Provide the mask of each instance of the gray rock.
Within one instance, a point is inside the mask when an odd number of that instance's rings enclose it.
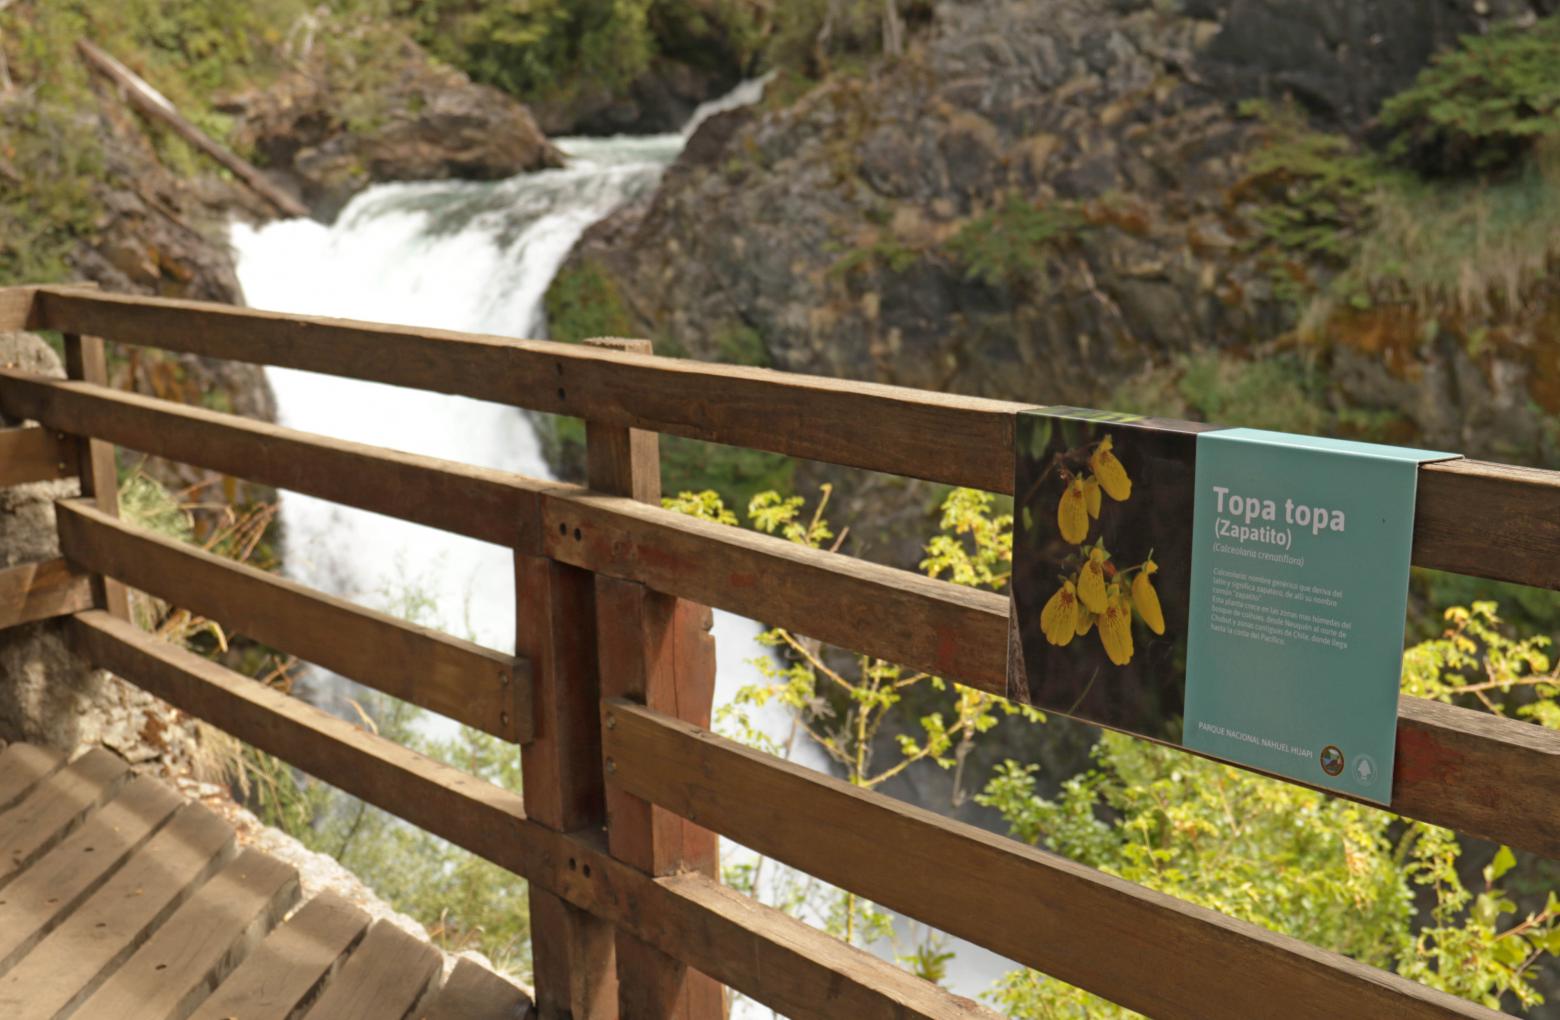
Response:
[[[0,741],[24,740],[73,752],[83,742],[95,742],[97,721],[92,710],[104,684],[102,672],[88,668],[70,652],[63,639],[63,625],[58,621],[43,621],[0,631]],[[0,568],[48,560],[59,556],[53,501],[79,494],[79,485],[72,479],[0,488]],[[0,333],[0,364],[43,375],[64,376],[57,354],[40,338],[27,332]],[[0,426],[21,424],[0,417]]]

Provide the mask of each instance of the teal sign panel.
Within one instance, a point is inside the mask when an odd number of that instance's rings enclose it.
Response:
[[[1198,437],[1183,744],[1207,754],[1385,804],[1390,797],[1418,464],[1449,454],[1244,429],[1206,431]]]
[[[1418,465],[1452,454],[1056,407],[1020,412],[1016,429],[1015,528],[1008,697],[1063,714],[1189,748],[1221,759],[1384,804],[1389,803]]]

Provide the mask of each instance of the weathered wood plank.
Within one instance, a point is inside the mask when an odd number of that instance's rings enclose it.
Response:
[[[1415,512],[1412,562],[1419,566],[1560,590],[1560,472],[1467,460],[1423,464],[1419,472]]]
[[[334,893],[325,892],[309,901],[279,928],[271,933],[188,1019],[195,1020],[289,1020],[316,997],[366,931],[371,918]]]
[[[0,973],[4,973],[108,878],[127,856],[141,846],[183,802],[178,795],[162,783],[147,777],[137,777],[99,810],[91,815],[87,822],[8,886],[0,906]]]
[[[442,965],[442,959],[437,950],[384,919],[375,923],[312,1008],[304,1015],[307,1020],[384,1020],[404,1017],[421,998]]]
[[[776,537],[672,513],[620,497],[558,489],[545,497],[543,518],[544,552],[560,561],[795,630],[825,642],[958,679],[971,686],[999,693],[1005,691],[1007,600],[1003,597],[846,556],[813,549]]]
[[[419,1012],[418,1020],[524,1020],[532,1006],[531,997],[520,987],[466,958],[458,959],[451,974],[427,1008]]]
[[[509,815],[518,822],[525,818],[521,798],[451,767],[432,763],[415,771],[407,763],[425,761],[412,752],[284,694],[95,610],[73,617],[68,633],[77,652],[172,704],[349,793],[463,846],[520,838],[511,827],[506,829],[495,820]]]
[[[115,1020],[160,1020],[187,1015],[271,929],[299,897],[299,881],[295,869],[259,851],[247,848],[184,902],[80,1007],[82,1017],[111,1017]]]
[[[607,855],[600,830],[565,835],[526,818],[520,797],[352,726],[94,610],[74,618],[71,631],[78,648],[174,704],[291,763],[533,882],[533,891],[550,890],[570,904],[635,933],[641,939],[763,1002],[783,1003],[794,1015],[853,1020],[989,1016],[936,986],[911,979],[889,964],[819,933],[777,911],[759,907],[766,923],[732,945],[742,952],[729,952],[730,921],[708,916],[712,908],[684,889],[653,878]],[[195,1020],[217,1020],[222,1014],[200,1015]]]
[[[67,429],[78,436],[75,460],[79,470],[81,497],[95,501],[100,510],[113,517],[118,513],[118,479],[115,450],[113,444],[75,429]],[[66,373],[71,379],[98,386],[107,386],[106,345],[101,338],[66,332],[63,338]],[[100,576],[92,576],[91,583],[95,604],[122,618],[129,619],[128,593],[120,582]]]
[[[24,743],[13,743],[0,752],[0,812],[4,811],[21,799],[35,784],[55,772],[65,764],[65,757],[58,752]]]
[[[697,622],[689,611],[700,608],[632,582],[597,576],[595,632],[601,697],[628,697],[675,716],[708,725],[713,694],[713,647],[706,628],[694,633]],[[608,847],[614,857],[649,875],[664,875],[686,870],[718,876],[718,842],[714,833],[691,825],[614,785],[609,774],[605,783]],[[651,1016],[691,1020],[716,1020],[724,1015],[724,993],[719,984],[621,927],[616,938],[616,963],[619,982],[618,1009],[623,1016]],[[591,489],[658,507],[661,489],[658,437],[654,432],[586,419],[587,478]],[[651,345],[645,340],[594,339],[586,342],[592,348],[648,355]],[[587,639],[589,621],[579,621],[576,640]],[[699,638],[709,645],[708,654],[700,655]]]
[[[74,442],[65,438],[63,433],[35,426],[24,426],[0,429],[0,487],[71,477],[76,473],[76,451]]]
[[[360,606],[283,578],[124,523],[80,501],[62,501],[56,505],[61,548],[68,560],[89,570],[111,576],[172,603],[221,622],[224,626],[397,697],[513,742],[528,738],[530,726],[530,671],[528,662]]]
[[[1270,1015],[1275,1001],[1284,1001],[1286,1015],[1498,1018],[1499,1013],[1290,938],[1191,904],[772,757],[623,700],[606,707],[615,723],[603,736],[615,779],[644,797],[704,823],[746,846],[1058,978],[1161,1020],[1209,1020]]]
[[[107,751],[93,749],[40,783],[18,804],[0,815],[0,888],[4,887],[52,846],[71,832],[100,804],[114,794],[129,778],[128,768],[123,761]]]
[[[0,629],[72,613],[91,607],[93,603],[91,579],[87,574],[74,570],[62,557],[50,560],[0,568]]]
[[[466,396],[582,418],[603,426],[640,428],[911,476],[996,490],[1011,489],[1012,404],[894,387],[563,344],[278,314],[214,304],[42,288],[37,300],[45,327],[101,335],[117,341],[308,370]]]
[[[536,824],[558,831],[601,828],[605,823],[605,800],[600,760],[599,709],[600,691],[593,634],[578,631],[594,620],[594,579],[590,573],[519,551],[515,556],[517,652],[533,663],[534,739],[522,747],[522,779],[526,810]],[[616,1020],[618,992],[613,927],[536,884],[528,895],[538,1012],[543,1020]]]
[[[0,288],[0,331],[17,331],[37,328],[34,311],[35,299],[38,288],[34,286],[15,286]]]
[[[213,813],[198,805],[187,805],[66,920],[0,978],[0,1014],[11,1020],[51,1020],[75,1007],[96,989],[187,896],[232,856],[233,831]],[[118,619],[95,609],[104,619]]]
[[[0,369],[0,409],[9,415],[37,420],[52,428],[78,430],[132,449],[506,546],[534,545],[539,512],[534,504],[545,483],[510,474],[313,435],[273,425],[131,393]]]
[[[947,993],[893,964],[846,945],[839,940],[701,875],[685,874],[657,879],[658,894],[647,898],[645,913],[654,918],[662,947],[698,967],[720,975],[723,981],[787,1016],[820,1016],[819,1002],[828,1002],[828,1015],[864,1020],[920,1016],[952,1020],[999,1020],[1000,1015],[970,999]]]
[[[1469,834],[1509,844],[1559,860],[1560,854],[1560,733],[1535,724],[1407,696],[1400,698],[1391,810]]]

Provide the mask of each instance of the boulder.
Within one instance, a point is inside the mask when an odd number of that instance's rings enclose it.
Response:
[[[252,154],[257,166],[291,183],[319,218],[331,220],[354,194],[373,182],[458,178],[491,180],[564,163],[561,153],[545,138],[526,106],[494,88],[473,83],[466,75],[436,61],[409,39],[375,68],[346,67],[320,57],[304,61],[274,84],[223,99],[218,108],[236,118],[235,147]]]

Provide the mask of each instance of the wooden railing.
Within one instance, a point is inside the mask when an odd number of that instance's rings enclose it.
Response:
[[[715,1017],[726,984],[793,1017],[974,1017],[992,1013],[718,884],[714,833],[1152,1017],[1361,1016],[1468,1017],[1498,1014],[1365,965],[755,752],[708,731],[714,669],[707,607],[716,606],[996,693],[1004,691],[1008,604],[1001,596],[671,513],[658,507],[657,431],[999,492],[1011,489],[1013,404],[654,357],[642,341],[605,341],[579,346],[272,314],[219,306],[43,287],[0,291],[0,327],[60,330],[74,356],[68,381],[0,370],[0,412],[40,424],[0,431],[0,484],[83,473],[89,498],[59,504],[62,561],[0,571],[0,626],[64,614],[85,657],[310,773],[505,867],[529,880],[537,998],[544,1017]],[[428,631],[122,523],[100,483],[108,443],[500,544],[515,550],[518,638],[514,657]],[[589,487],[560,484],[322,437],[106,388],[97,338],[451,393],[586,419]],[[1404,814],[1560,859],[1560,732],[1438,703],[1402,698],[1392,807]],[[522,745],[524,798],[423,757],[140,631],[125,620],[120,583],[146,591],[297,656]],[[1413,561],[1419,565],[1560,589],[1560,474],[1463,460],[1421,467]]]

